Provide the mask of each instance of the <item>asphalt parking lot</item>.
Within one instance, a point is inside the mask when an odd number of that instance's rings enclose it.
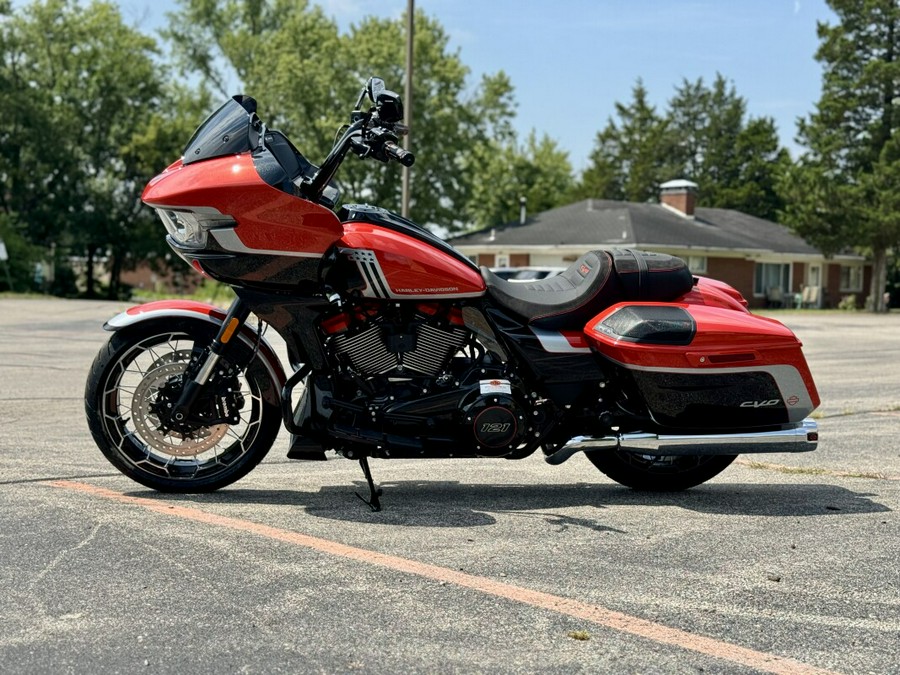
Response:
[[[91,360],[107,336],[100,324],[126,305],[85,301],[0,299],[0,673],[336,673],[573,672],[696,673],[784,672],[900,673],[900,315],[793,313],[779,315],[801,338],[822,398],[819,449],[811,454],[746,456],[709,483],[684,493],[641,495],[611,483],[580,455],[555,468],[535,456],[519,462],[500,460],[372,461],[374,477],[384,488],[384,512],[372,513],[353,495],[365,485],[357,464],[344,460],[307,463],[286,460],[286,433],[256,470],[229,488],[210,495],[164,496],[148,490],[117,473],[97,451],[84,423],[83,385]]]

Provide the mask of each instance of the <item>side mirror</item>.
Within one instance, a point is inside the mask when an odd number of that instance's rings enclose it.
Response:
[[[381,78],[374,77],[370,77],[366,85],[366,89],[368,96],[372,102],[377,104],[378,96],[386,90],[386,86],[384,82]]]

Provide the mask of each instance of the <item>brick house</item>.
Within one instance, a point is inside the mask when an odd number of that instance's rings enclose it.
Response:
[[[588,250],[604,248],[635,248],[671,254],[683,258],[695,274],[715,278],[730,284],[745,296],[752,307],[781,306],[801,303],[805,306],[834,307],[846,296],[855,294],[858,305],[863,302],[871,274],[871,267],[862,256],[850,254],[828,258],[784,226],[734,210],[696,207],[697,184],[685,180],[675,180],[662,184],[659,203],[640,203],[595,199],[588,199],[540,213],[519,222],[469,233],[449,240],[453,246],[479,264],[490,267],[566,266]]]

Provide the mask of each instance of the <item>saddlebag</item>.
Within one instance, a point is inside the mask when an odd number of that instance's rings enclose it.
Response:
[[[819,405],[819,398],[798,339],[790,330],[777,321],[726,308],[702,305],[658,303],[617,303],[588,322],[585,331],[592,346],[616,377],[629,400],[636,397],[659,428],[682,431],[746,430],[800,423]]]

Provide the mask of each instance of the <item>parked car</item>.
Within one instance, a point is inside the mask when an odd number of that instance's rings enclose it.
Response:
[[[491,268],[492,272],[503,279],[520,282],[537,280],[558,275],[566,269],[563,267],[503,267],[501,268]]]

